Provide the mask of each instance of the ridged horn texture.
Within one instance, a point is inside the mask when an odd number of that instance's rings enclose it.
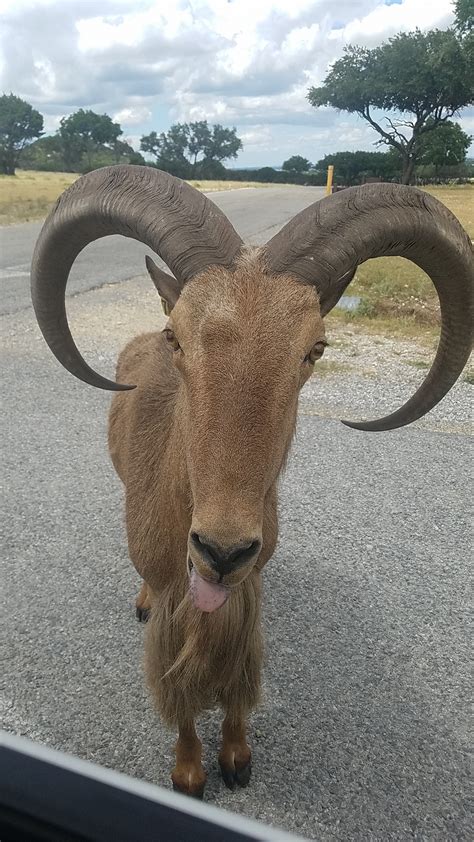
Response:
[[[158,253],[182,284],[211,265],[231,266],[242,245],[241,239],[223,213],[204,195],[179,179],[149,167],[118,165],[97,170],[82,177],[63,193],[43,226],[33,254],[31,273],[31,293],[36,316],[41,330],[51,350],[66,369],[85,382],[104,389],[119,390],[134,388],[105,379],[90,368],[80,354],[70,333],[65,306],[65,291],[70,270],[79,252],[92,241],[111,234],[119,234],[139,240]]]
[[[445,206],[429,195],[415,188],[400,185],[370,184],[336,193],[308,207],[292,219],[266,246],[266,260],[269,270],[276,273],[290,273],[317,287],[324,316],[335,305],[352,277],[354,267],[368,259],[386,255],[407,257],[428,274],[436,287],[441,307],[441,336],[436,356],[431,368],[419,389],[400,409],[382,419],[360,423],[344,421],[346,425],[362,430],[381,431],[400,427],[419,419],[437,404],[450,389],[463,370],[472,348],[473,330],[474,270],[473,252],[470,240],[461,225]]]

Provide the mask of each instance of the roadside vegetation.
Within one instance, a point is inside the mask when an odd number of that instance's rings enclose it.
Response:
[[[395,335],[400,332],[432,341],[433,337],[438,335],[437,328],[439,321],[439,307],[437,295],[432,283],[425,273],[411,262],[403,258],[386,257],[368,261],[359,268],[348,292],[352,296],[360,297],[360,302],[354,311],[345,311],[338,309],[335,318],[348,322],[356,320],[358,324],[365,324],[368,329],[382,329]],[[423,188],[447,206],[461,222],[470,237],[474,240],[474,185],[469,185],[428,187]]]
[[[59,195],[78,178],[78,174],[59,172],[42,172],[18,170],[16,176],[0,176],[0,225],[6,225],[43,219],[49,212]]]
[[[34,221],[43,219],[50,211],[59,195],[80,176],[76,173],[18,170],[15,176],[0,176],[0,225],[7,225]],[[250,181],[190,180],[190,184],[205,192],[256,187],[272,186]]]

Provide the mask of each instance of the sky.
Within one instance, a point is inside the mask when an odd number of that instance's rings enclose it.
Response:
[[[331,64],[342,55],[345,43],[374,47],[400,31],[448,27],[453,21],[452,0],[221,0],[0,0],[0,92],[14,93],[29,102],[44,115],[46,132],[55,132],[61,118],[80,108],[108,114],[121,124],[125,138],[138,150],[140,137],[153,131],[166,131],[172,123],[202,120],[236,128],[244,147],[233,167],[279,165],[291,155],[300,154],[314,162],[331,152],[360,149],[373,150],[378,136],[361,118],[328,108],[313,109],[306,98],[309,87],[321,85]],[[474,109],[464,110],[458,121],[469,134],[474,134]]]

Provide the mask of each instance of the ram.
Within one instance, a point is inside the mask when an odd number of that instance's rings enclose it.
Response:
[[[401,408],[380,420],[346,424],[360,430],[391,430],[419,419],[445,395],[463,370],[472,346],[473,265],[471,243],[461,226],[446,208],[424,192],[398,185],[374,184],[346,190],[315,203],[298,214],[262,248],[247,248],[225,216],[210,200],[184,182],[149,167],[106,167],[81,178],[60,197],[40,234],[32,262],[32,297],[39,325],[51,350],[67,370],[88,384],[114,391],[108,431],[112,461],[125,487],[129,554],[144,583],[136,605],[142,617],[151,609],[145,645],[147,678],[163,720],[178,729],[173,785],[177,790],[201,796],[206,778],[194,721],[201,710],[220,705],[224,714],[219,764],[227,786],[248,784],[252,758],[246,735],[246,719],[259,698],[262,645],[260,623],[260,577],[277,541],[277,485],[295,430],[299,392],[327,345],[323,319],[344,292],[358,264],[380,255],[403,255],[428,272],[439,294],[442,320],[441,337],[434,363],[416,394]],[[65,307],[66,280],[77,254],[90,242],[111,233],[132,237],[154,249],[174,274],[165,274],[147,258],[148,271],[171,313],[165,330],[137,337],[119,355],[116,384],[95,373],[82,358],[69,331]]]

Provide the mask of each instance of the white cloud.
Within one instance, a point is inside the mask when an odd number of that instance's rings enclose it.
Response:
[[[376,134],[357,118],[338,114],[331,109],[312,109],[306,98],[308,86],[321,84],[330,64],[340,56],[346,42],[374,45],[399,31],[448,26],[452,18],[452,0],[406,0],[388,5],[382,0],[256,0],[169,0],[166,5],[160,0],[87,0],[0,0],[2,19],[1,87],[25,98],[44,114],[46,129],[52,132],[62,116],[82,107],[109,113],[137,138],[153,129],[166,130],[173,121],[204,119],[236,127],[245,144],[239,164],[277,163],[295,152],[315,160],[330,150],[372,147]]]
[[[112,115],[114,121],[119,123],[124,127],[138,125],[148,121],[151,118],[152,114],[151,110],[143,106],[139,107],[133,107],[125,108]]]
[[[380,42],[400,31],[409,31],[418,28],[422,29],[443,28],[453,21],[452,3],[441,0],[403,0],[403,2],[389,5],[382,3],[377,4],[376,8],[361,18],[357,16],[344,27],[338,31],[339,38],[346,42],[355,42],[367,45]]]

